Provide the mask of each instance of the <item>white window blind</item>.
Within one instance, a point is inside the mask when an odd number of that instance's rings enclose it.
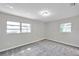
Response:
[[[20,22],[7,21],[7,33],[20,33]]]
[[[21,31],[22,33],[26,33],[27,31],[27,33],[31,32],[31,25],[26,23],[21,23]]]

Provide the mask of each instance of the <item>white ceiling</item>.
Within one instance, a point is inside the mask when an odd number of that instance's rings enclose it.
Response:
[[[78,3],[74,6],[70,5],[70,3],[0,3],[0,11],[8,13],[15,15],[24,17],[36,20],[46,21],[45,22],[53,20],[58,20],[64,18],[71,17],[77,15],[79,15],[79,4]],[[52,14],[50,16],[44,17],[39,14],[40,10],[41,12],[43,10],[47,10]]]

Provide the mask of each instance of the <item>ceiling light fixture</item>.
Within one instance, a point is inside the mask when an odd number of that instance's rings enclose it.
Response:
[[[40,11],[40,15],[45,16],[49,16],[50,14],[51,13],[47,10],[42,10],[44,11]]]

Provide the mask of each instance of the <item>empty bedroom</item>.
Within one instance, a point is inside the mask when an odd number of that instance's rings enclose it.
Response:
[[[79,3],[0,3],[0,56],[79,56]]]

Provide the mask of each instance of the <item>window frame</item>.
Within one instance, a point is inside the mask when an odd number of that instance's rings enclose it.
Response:
[[[7,34],[20,33],[20,22],[17,22],[17,21],[7,21],[7,25],[6,26],[7,28],[6,29]],[[16,26],[16,28],[15,27]],[[16,30],[18,30],[16,31]],[[17,28],[17,29],[16,28]],[[11,31],[11,32],[10,31]]]
[[[60,32],[67,33],[73,32],[72,31],[72,23],[63,23],[61,24],[60,25]]]
[[[21,23],[21,28],[21,33],[27,33],[31,33],[31,24],[27,23]],[[24,25],[22,25],[22,24],[26,24]],[[24,27],[25,29],[23,29]],[[24,32],[22,31],[24,30]]]
[[[7,35],[8,34],[12,34],[23,33],[31,33],[31,24],[22,22],[14,21],[7,21],[6,28]],[[23,26],[22,24],[26,24],[26,27],[25,25]],[[25,29],[22,28],[24,27]],[[24,30],[24,32],[22,31]],[[12,24],[13,23],[15,24]],[[17,23],[18,23],[18,24],[17,25]],[[28,25],[29,25],[29,26],[28,27]],[[10,32],[11,31],[13,32]]]

